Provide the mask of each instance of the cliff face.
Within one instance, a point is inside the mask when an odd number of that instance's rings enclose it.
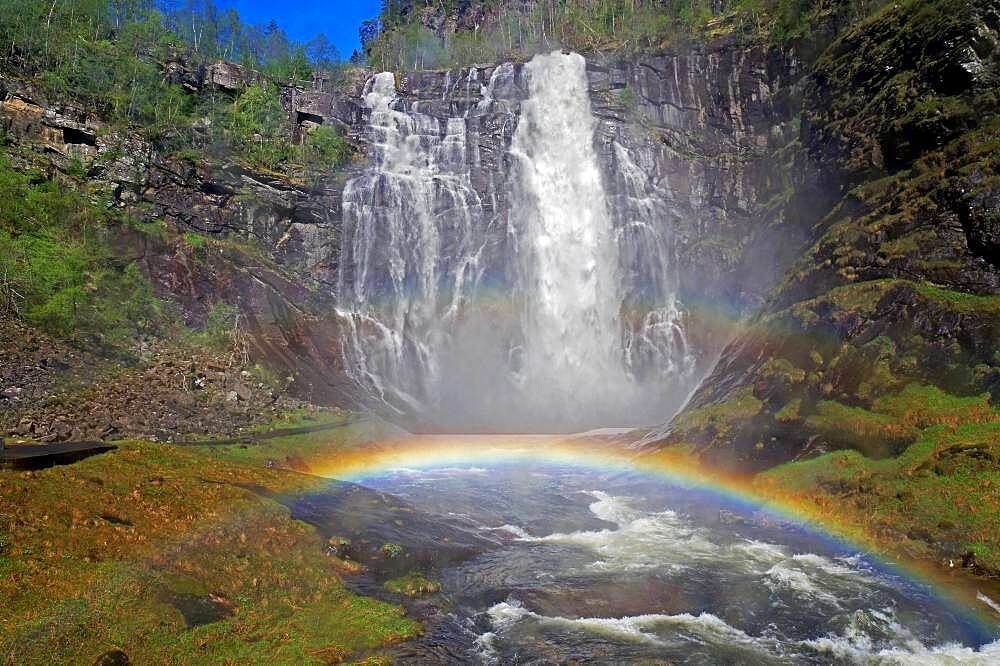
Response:
[[[777,268],[764,271],[751,264],[776,265],[767,255],[766,228],[774,225],[767,214],[769,200],[794,183],[807,182],[806,175],[774,160],[779,153],[794,161],[798,127],[794,119],[800,68],[793,56],[765,47],[742,48],[724,41],[671,55],[614,60],[601,57],[587,58],[592,108],[599,122],[596,141],[613,212],[623,218],[635,217],[637,206],[653,203],[664,228],[672,229],[676,237],[677,267],[686,301],[721,300],[740,313],[759,303],[764,289],[775,279]],[[437,122],[444,137],[449,120],[461,122],[466,136],[465,167],[488,215],[500,220],[497,236],[502,238],[508,210],[510,145],[527,91],[522,65],[510,63],[498,66],[477,66],[456,71],[409,72],[400,79],[396,110],[427,116]],[[369,139],[365,124],[370,114],[359,91],[348,99],[333,93],[292,90],[287,95],[292,118],[301,126],[311,123],[335,124],[363,145]],[[336,200],[328,211],[333,223],[341,216]],[[795,248],[788,241],[782,250]]]
[[[767,47],[742,48],[725,40],[663,56],[616,59],[594,56],[587,60],[588,90],[597,124],[595,142],[611,214],[618,229],[643,229],[625,244],[657,243],[656,265],[637,264],[630,297],[640,319],[649,285],[666,279],[678,302],[695,366],[691,382],[708,370],[739,318],[754,310],[803,236],[786,218],[795,210],[775,206],[790,191],[823,191],[818,173],[809,169],[797,144],[796,114],[800,67],[792,56]],[[234,247],[223,255],[201,253],[181,240],[138,237],[143,264],[158,290],[181,303],[185,322],[198,326],[216,302],[234,303],[244,312],[256,355],[282,374],[296,377],[301,395],[336,404],[383,404],[384,397],[345,373],[345,340],[350,323],[336,311],[343,261],[349,277],[356,257],[342,254],[345,238],[343,200],[345,184],[363,173],[366,161],[307,185],[257,171],[233,161],[171,159],[135,136],[112,131],[80,110],[51,107],[26,87],[7,81],[3,111],[12,134],[22,145],[43,153],[53,169],[67,171],[75,158],[86,163],[92,189],[111,192],[115,202],[147,220],[162,220],[173,230],[248,241],[258,250]],[[503,283],[510,271],[511,145],[528,91],[523,64],[511,63],[451,71],[411,72],[398,79],[394,110],[419,118],[433,142],[459,132],[463,144],[455,168],[466,175],[476,201],[483,269],[489,283]],[[374,137],[363,78],[349,94],[291,87],[282,90],[292,136],[301,136],[319,124],[334,126],[369,156]],[[181,61],[168,65],[168,75],[195,94],[233,92],[252,82],[253,75],[228,64],[194,68]]]
[[[835,205],[817,205],[812,216],[802,220],[810,242],[770,294],[762,310],[726,349],[714,371],[703,381],[685,412],[645,440],[685,445],[722,465],[757,469],[823,450],[852,447],[876,457],[898,454],[915,437],[912,430],[891,420],[884,403],[911,385],[933,385],[959,397],[987,393],[1000,400],[1000,360],[995,353],[1000,335],[1000,275],[997,271],[997,65],[998,15],[995,2],[947,2],[890,7],[843,33],[820,57],[804,84],[800,140],[810,159],[841,185]]]
[[[12,157],[24,167],[38,169],[127,211],[135,220],[149,224],[122,228],[115,242],[119,255],[137,260],[159,294],[175,304],[184,324],[201,327],[215,304],[237,306],[253,360],[265,363],[281,377],[294,377],[297,394],[328,405],[358,405],[358,400],[342,370],[339,353],[340,330],[330,290],[322,288],[336,268],[336,233],[331,211],[336,210],[338,191],[325,180],[310,186],[275,175],[257,172],[235,161],[191,160],[166,156],[136,134],[113,130],[84,110],[47,104],[38,93],[14,80],[0,80],[0,113]],[[231,92],[247,84],[249,75],[236,66],[221,65],[193,70],[178,62],[167,73],[183,80],[196,95],[210,87]],[[223,246],[202,247],[185,233],[226,240]]]
[[[888,9],[842,33],[813,64],[800,63],[792,53],[765,46],[742,47],[727,39],[687,46],[662,56],[587,57],[588,94],[597,123],[595,144],[611,214],[619,230],[644,228],[660,249],[657,266],[636,264],[627,304],[642,316],[647,285],[662,277],[676,296],[696,379],[710,371],[681,415],[642,440],[648,447],[683,443],[724,464],[761,468],[810,450],[846,445],[811,426],[828,401],[860,409],[912,382],[932,383],[959,394],[1000,391],[1000,360],[996,359],[998,272],[996,157],[997,11],[986,1]],[[132,135],[112,132],[79,110],[51,107],[17,82],[3,82],[3,114],[12,137],[56,170],[69,170],[74,156],[87,162],[89,182],[144,219],[165,221],[170,229],[253,242],[206,255],[180,237],[137,237],[122,244],[137,252],[155,285],[182,305],[184,320],[198,325],[217,301],[235,304],[244,312],[255,355],[294,381],[300,395],[338,405],[385,405],[386,397],[356,377],[345,339],[371,334],[337,310],[357,259],[345,247],[344,187],[365,173],[367,161],[307,184],[230,162],[168,158]],[[397,78],[393,110],[413,117],[430,142],[462,143],[449,168],[468,182],[487,283],[503,283],[509,269],[513,139],[528,91],[523,64],[509,63],[450,71],[412,72]],[[282,90],[290,134],[299,137],[317,125],[335,126],[366,155],[374,155],[370,89],[362,79],[347,94],[291,87]],[[236,91],[253,77],[232,65],[193,68],[180,61],[167,66],[167,75],[193,92]],[[750,326],[735,338],[738,320],[753,315]]]
[[[792,190],[826,196],[818,171],[809,168],[796,144],[797,128],[794,118],[800,71],[794,57],[766,47],[741,48],[724,40],[664,56],[615,59],[595,56],[587,60],[588,91],[597,129],[594,139],[608,205],[630,275],[625,276],[627,317],[641,320],[664,289],[679,300],[686,352],[694,358],[688,382],[707,370],[732,332],[735,320],[756,308],[803,236],[785,217],[799,214],[793,205],[779,211],[775,203]],[[485,285],[509,285],[517,251],[513,246],[512,199],[517,171],[511,148],[529,89],[524,64],[510,63],[457,70],[407,73],[397,80],[392,112],[406,115],[422,151],[435,155],[445,145],[460,152],[434,167],[444,178],[427,184],[448,255],[461,254],[465,245],[480,249],[474,261]],[[296,90],[287,94],[291,115],[303,129],[317,123],[337,125],[371,154],[371,141],[384,141],[382,127],[368,127],[373,114],[365,101],[372,84],[346,98],[330,93]],[[330,208],[332,224],[339,229],[345,254],[334,260],[346,269],[345,283],[349,289],[363,272],[366,292],[386,291],[390,277],[379,271],[393,260],[388,238],[359,250],[356,230],[349,226],[339,205]],[[372,173],[356,206],[398,206],[400,195]],[[372,268],[362,267],[361,250]]]

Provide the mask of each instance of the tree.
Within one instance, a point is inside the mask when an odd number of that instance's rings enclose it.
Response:
[[[336,47],[328,39],[325,34],[321,32],[306,44],[306,53],[310,61],[316,66],[320,68],[327,69],[331,68],[338,63],[341,59],[339,52]]]

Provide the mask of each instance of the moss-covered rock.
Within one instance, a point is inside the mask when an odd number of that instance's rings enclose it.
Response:
[[[712,373],[673,422],[667,444],[687,444],[712,461],[732,467],[760,469],[776,463],[846,447],[877,457],[895,455],[933,418],[955,421],[959,417],[930,392],[941,391],[962,398],[960,410],[982,410],[982,394],[1000,401],[1000,284],[997,204],[1000,200],[1000,66],[998,60],[1000,10],[989,0],[910,1],[894,3],[842,31],[815,63],[803,91],[801,145],[841,185],[842,197],[830,207],[802,215],[802,201],[789,196],[781,219],[810,220],[812,242],[773,290],[759,316],[727,347]],[[709,408],[750,397],[761,403],[752,417],[717,415],[707,436],[705,427],[691,428]],[[904,403],[922,402],[933,407],[906,407]]]
[[[410,597],[422,596],[435,593],[440,591],[441,587],[440,583],[430,580],[417,572],[411,572],[402,576],[385,581],[384,588],[388,591],[397,594],[401,594]]]

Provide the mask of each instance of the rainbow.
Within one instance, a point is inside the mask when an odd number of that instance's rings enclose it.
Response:
[[[764,511],[779,521],[806,530],[840,550],[860,553],[882,573],[903,579],[940,600],[975,627],[983,644],[1000,639],[1000,616],[976,599],[979,588],[968,576],[950,575],[938,567],[889,555],[885,548],[866,536],[855,526],[832,524],[807,502],[765,495],[748,477],[724,474],[711,470],[680,454],[642,455],[635,451],[615,445],[606,438],[547,435],[411,435],[336,451],[324,459],[312,462],[311,472],[321,476],[359,483],[386,476],[399,469],[426,470],[449,467],[489,467],[518,464],[554,465],[588,469],[603,473],[642,474],[674,486],[710,493],[748,513]]]

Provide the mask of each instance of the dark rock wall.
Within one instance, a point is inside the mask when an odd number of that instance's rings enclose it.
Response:
[[[742,49],[725,42],[657,57],[612,60],[592,56],[588,62],[592,106],[598,121],[597,143],[612,211],[621,225],[639,208],[653,206],[657,223],[671,238],[672,264],[694,344],[705,368],[731,334],[733,321],[757,305],[797,241],[786,228],[783,244],[772,243],[776,228],[770,202],[802,178],[774,160],[794,142],[795,95],[799,67],[793,58],[769,48]],[[233,258],[227,267],[196,261],[172,245],[144,255],[154,283],[180,301],[186,322],[197,325],[219,299],[238,303],[252,322],[265,321],[256,337],[258,351],[286,370],[341,376],[335,307],[340,256],[341,196],[345,182],[365,166],[360,163],[308,185],[249,169],[235,162],[168,158],[137,137],[113,132],[76,110],[50,107],[29,90],[11,81],[5,88],[3,115],[21,141],[37,146],[57,169],[65,169],[74,155],[94,164],[89,175],[96,187],[111,191],[117,202],[149,220],[164,220],[171,228],[247,240],[261,250],[260,258]],[[439,118],[443,137],[449,118],[463,118],[468,131],[467,164],[492,239],[486,257],[496,282],[505,279],[510,146],[527,88],[521,64],[508,64],[451,71],[406,73],[398,82],[400,109]],[[289,132],[299,138],[319,123],[335,126],[364,151],[369,138],[362,80],[358,79],[349,94],[323,91],[323,86],[285,88],[281,96],[289,114]],[[253,81],[255,75],[226,63],[195,67],[179,58],[167,66],[167,74],[195,94],[231,94]],[[338,403],[352,400],[341,379],[333,380]],[[281,289],[261,278],[265,270],[284,279]],[[314,375],[307,383],[312,393],[324,382]],[[281,343],[275,348],[269,327],[280,331]],[[318,325],[323,334],[305,330]]]
[[[744,49],[724,41],[665,56],[612,60],[592,56],[588,62],[592,107],[599,124],[595,141],[603,167],[610,208],[619,226],[642,216],[641,207],[654,208],[655,224],[672,239],[670,263],[701,354],[710,359],[727,339],[732,321],[758,305],[804,237],[792,226],[775,219],[774,202],[791,189],[809,182],[809,171],[788,168],[799,156],[794,145],[797,138],[796,99],[800,68],[792,56],[764,47]],[[467,168],[491,228],[491,269],[503,280],[510,169],[508,152],[527,90],[521,64],[507,64],[450,71],[408,73],[398,81],[398,109],[438,118],[443,137],[448,119],[462,118],[467,127]],[[350,99],[324,92],[293,91],[287,97],[292,118],[304,123],[322,122],[338,126],[363,146],[367,113],[360,92]],[[329,211],[335,227],[339,212],[334,206]]]
[[[839,192],[832,204],[818,205],[795,226],[810,234],[809,242],[777,284],[745,333],[728,345],[716,367],[692,398],[686,414],[644,440],[655,446],[684,443],[720,464],[753,469],[840,446],[811,424],[820,402],[829,401],[864,409],[911,383],[931,384],[957,395],[987,394],[1000,401],[1000,287],[995,240],[1000,199],[998,125],[1000,7],[992,0],[945,0],[937,3],[901,2],[844,31],[819,58],[805,82],[799,143]],[[710,412],[715,415],[711,424],[692,417]],[[752,416],[739,408],[756,400]]]

